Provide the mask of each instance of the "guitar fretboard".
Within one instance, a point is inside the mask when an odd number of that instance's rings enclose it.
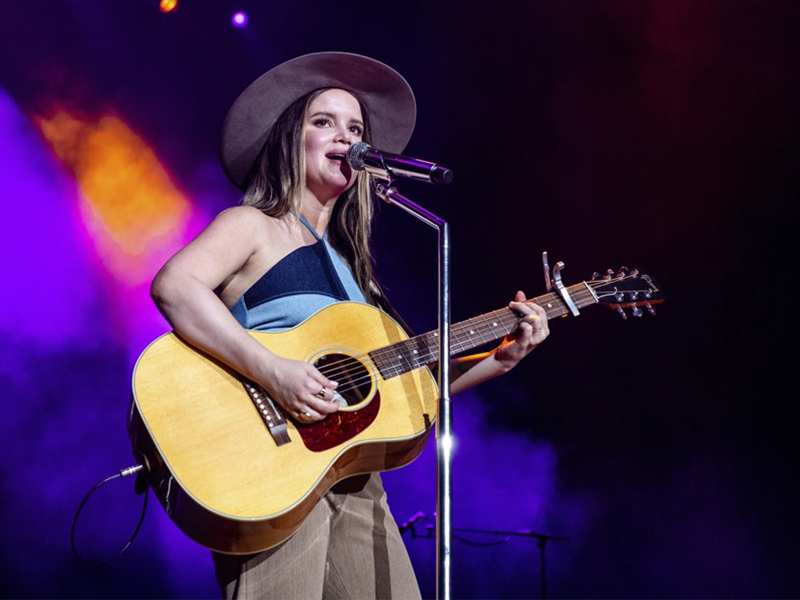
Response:
[[[437,331],[432,331],[373,351],[368,354],[379,370],[382,376],[387,379],[436,362],[439,357],[439,335]],[[507,308],[503,308],[451,325],[450,331],[451,338],[450,345],[451,355],[456,355],[484,344],[498,340],[516,331],[524,315]],[[556,292],[551,292],[530,300],[545,309],[548,319],[563,316],[571,312]],[[597,298],[588,285],[584,282],[566,288],[578,309],[598,302]]]

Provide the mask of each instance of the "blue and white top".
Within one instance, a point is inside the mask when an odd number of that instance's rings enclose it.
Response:
[[[327,231],[322,238],[301,215],[300,220],[317,239],[316,243],[296,249],[278,262],[253,285],[231,308],[232,314],[244,328],[263,331],[281,331],[294,327],[319,310],[335,302],[348,300],[366,302],[364,297],[348,265],[329,243]]]

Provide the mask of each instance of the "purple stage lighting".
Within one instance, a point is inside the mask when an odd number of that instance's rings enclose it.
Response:
[[[240,11],[235,13],[232,17],[232,24],[237,27],[242,27],[246,26],[248,21],[248,17],[246,13]]]

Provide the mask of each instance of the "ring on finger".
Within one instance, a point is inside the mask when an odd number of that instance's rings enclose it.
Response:
[[[296,413],[295,414],[296,418],[300,420],[310,420],[312,416],[309,412],[305,411],[300,411]]]
[[[328,390],[324,387],[322,387],[319,392],[317,392],[316,396],[322,399],[324,399],[326,395],[327,391]]]

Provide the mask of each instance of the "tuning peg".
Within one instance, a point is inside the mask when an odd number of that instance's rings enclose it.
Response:
[[[634,269],[630,272],[630,276],[634,278],[637,278],[639,275],[639,271],[638,269]]]
[[[613,278],[614,276],[614,271],[610,268],[606,270],[606,273],[604,279],[609,280]]]
[[[619,269],[618,273],[618,277],[625,277],[628,275],[629,271],[628,267],[623,266]]]
[[[596,271],[592,274],[591,279],[592,280],[597,280],[601,279],[602,275],[598,272]]]
[[[634,305],[632,308],[632,314],[635,318],[639,318],[643,316],[643,312],[639,306]]]
[[[616,309],[618,313],[623,320],[627,320],[628,316],[627,315],[622,307],[617,307],[617,309]]]
[[[639,295],[638,291],[634,291],[629,293],[630,298],[632,301],[636,301],[637,300]]]
[[[656,311],[655,308],[648,303],[645,303],[645,306],[648,312],[651,316],[655,316],[656,315]]]

